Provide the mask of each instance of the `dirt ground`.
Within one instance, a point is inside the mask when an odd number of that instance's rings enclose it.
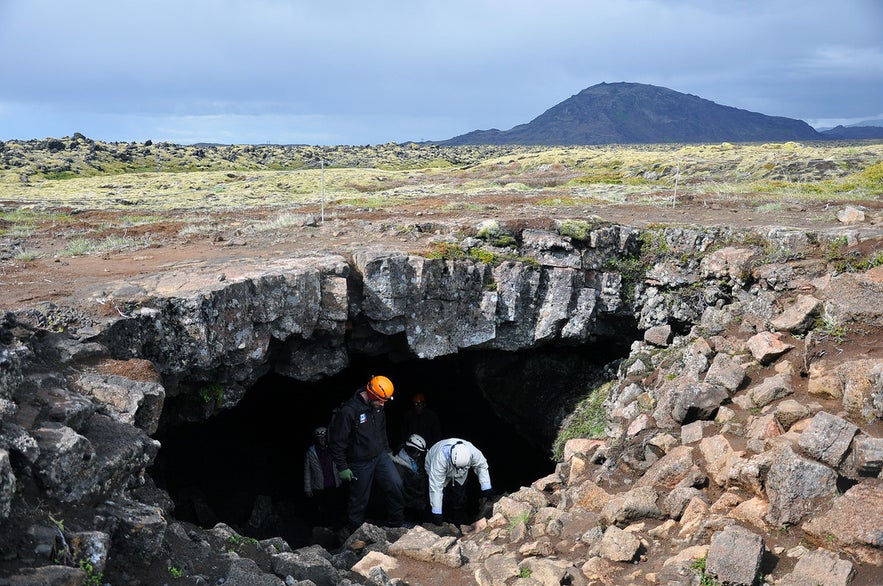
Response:
[[[599,217],[607,221],[639,227],[653,225],[789,226],[821,231],[844,226],[836,220],[836,211],[848,204],[819,202],[794,204],[774,212],[761,213],[751,204],[741,204],[728,197],[725,201],[681,199],[674,208],[667,203],[654,205],[564,206],[559,208],[536,203],[540,196],[506,196],[470,197],[470,207],[482,210],[465,212],[454,209],[455,197],[429,197],[386,209],[343,208],[326,210],[323,223],[318,207],[300,207],[292,212],[317,219],[315,224],[272,230],[254,230],[249,227],[281,213],[278,208],[246,207],[235,213],[200,210],[212,216],[212,231],[187,236],[181,212],[148,212],[159,221],[127,228],[125,220],[133,211],[57,210],[75,215],[78,232],[88,232],[92,238],[123,236],[132,238],[149,237],[149,247],[78,256],[62,254],[67,243],[60,226],[50,221],[34,224],[25,236],[0,237],[0,265],[0,310],[24,309],[49,301],[62,306],[95,296],[105,284],[190,266],[196,263],[217,265],[220,274],[228,261],[261,263],[279,257],[328,253],[347,254],[362,247],[375,246],[408,252],[428,251],[430,236],[457,231],[468,233],[482,220],[493,219],[520,227],[551,227],[556,219]],[[883,201],[860,202],[872,210],[883,210]],[[28,250],[30,258],[17,259],[15,251]],[[17,202],[6,201],[0,205],[15,207]]]

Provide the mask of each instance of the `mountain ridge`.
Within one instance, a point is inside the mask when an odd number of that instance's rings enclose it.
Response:
[[[877,132],[866,127],[859,130],[838,128],[836,133],[819,132],[802,120],[768,115],[719,104],[700,97],[653,85],[629,82],[604,83],[589,87],[553,106],[529,122],[503,131],[497,129],[477,130],[433,143],[445,146],[477,144],[562,145],[577,145],[724,142],[737,142],[844,139],[854,134],[854,138],[883,138],[883,127]]]

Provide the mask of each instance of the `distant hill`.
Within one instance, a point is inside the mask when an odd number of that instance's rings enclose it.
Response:
[[[826,137],[801,120],[769,116],[732,107],[719,105],[711,101],[665,88],[646,84],[620,82],[600,84],[590,87],[554,106],[530,122],[505,131],[495,129],[475,131],[436,143],[442,145],[489,144],[551,145],[571,145],[720,142],[784,141],[791,140],[822,140]]]
[[[835,140],[872,139],[879,139],[883,138],[883,126],[847,126],[839,125],[839,126],[820,132],[825,138]]]
[[[872,119],[862,121],[858,123],[847,125],[849,127],[863,127],[870,126],[883,127],[883,118],[878,118]]]

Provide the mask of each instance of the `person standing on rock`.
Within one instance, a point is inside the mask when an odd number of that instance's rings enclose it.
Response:
[[[314,430],[314,442],[306,451],[304,458],[304,489],[305,495],[311,502],[313,506],[313,526],[334,526],[339,517],[338,512],[338,498],[340,482],[337,468],[334,462],[327,444],[327,427],[319,427]]]
[[[394,389],[392,382],[385,376],[374,376],[337,410],[332,418],[330,432],[330,449],[341,480],[349,483],[347,522],[348,529],[352,532],[363,524],[373,485],[379,486],[386,504],[387,525],[393,527],[402,526],[404,519],[403,485],[392,459],[388,441],[384,406],[387,401],[392,400]]]
[[[456,438],[450,438],[439,441],[430,448],[426,458],[425,467],[428,478],[429,499],[433,522],[439,526],[445,520],[458,524],[466,523],[466,482],[470,468],[477,476],[483,499],[488,499],[492,494],[492,486],[488,463],[481,451],[468,441]]]

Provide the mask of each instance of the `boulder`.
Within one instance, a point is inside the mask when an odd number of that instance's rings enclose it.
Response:
[[[637,520],[649,518],[662,519],[666,515],[657,504],[658,494],[650,487],[638,487],[626,492],[615,495],[604,505],[601,511],[601,517],[605,524],[625,525]]]
[[[753,250],[747,248],[725,247],[714,251],[703,257],[700,263],[700,271],[703,278],[708,279],[727,279],[734,283],[744,283],[751,274],[751,261],[755,254]]]
[[[513,553],[499,553],[490,556],[484,561],[483,565],[484,575],[482,580],[478,580],[479,584],[486,584],[490,585],[503,584],[509,579],[518,577],[520,573],[517,556]]]
[[[747,395],[751,400],[752,405],[756,407],[764,407],[772,402],[785,397],[793,393],[791,381],[791,377],[785,374],[778,374],[765,378],[761,383],[747,390]]]
[[[664,499],[663,503],[664,509],[670,518],[676,520],[680,520],[689,503],[694,499],[706,500],[706,497],[702,491],[693,487],[688,487],[680,486],[671,490]]]
[[[835,499],[830,509],[807,520],[801,527],[819,544],[828,547],[835,546],[841,551],[847,552],[863,562],[877,566],[883,565],[883,491],[883,481],[876,479],[866,479],[850,488],[841,496]]]
[[[73,384],[79,391],[96,399],[105,413],[121,422],[132,424],[150,434],[156,433],[165,397],[165,390],[161,384],[155,382],[135,381],[122,376],[93,373],[86,373],[74,379]]]
[[[702,440],[707,429],[713,429],[715,425],[714,422],[710,421],[699,420],[685,425],[681,429],[681,443],[685,445],[701,441]]]
[[[104,530],[111,536],[111,552],[117,552],[146,565],[160,552],[167,526],[162,510],[146,504],[122,497],[114,500],[107,500],[96,508],[97,513],[104,518]]]
[[[355,572],[363,576],[368,577],[371,571],[375,568],[380,567],[386,572],[390,572],[398,567],[398,562],[395,558],[377,551],[369,552],[350,569]]]
[[[732,525],[713,535],[709,548],[706,563],[706,572],[716,578],[720,583],[725,584],[748,586],[754,584],[759,572],[763,555],[765,548],[764,541],[760,536],[749,530],[740,526]]]
[[[630,562],[635,558],[641,546],[640,540],[632,534],[619,528],[612,524],[606,529],[600,542],[597,547],[598,553],[602,558],[612,561],[619,562]]]
[[[694,468],[693,459],[693,448],[688,446],[680,446],[673,449],[653,464],[635,484],[635,488],[648,487],[664,490],[669,490],[678,484]]]
[[[736,391],[740,387],[746,376],[746,371],[744,367],[725,354],[719,352],[714,358],[711,365],[708,370],[704,379],[706,383],[722,387],[731,393]]]
[[[808,455],[834,468],[838,466],[849,449],[853,439],[860,428],[841,418],[823,411],[816,414],[812,419],[809,426],[801,433],[798,444]]]
[[[724,435],[716,435],[701,439],[699,449],[706,463],[706,470],[708,475],[715,484],[722,487],[726,486],[731,475],[731,469],[734,463],[738,461],[742,456],[741,452],[734,451],[731,445]]]
[[[769,504],[768,520],[773,526],[792,525],[798,523],[820,503],[834,496],[836,492],[836,474],[831,468],[798,456],[787,446],[779,449],[766,478],[766,488]]]
[[[340,576],[338,571],[327,557],[310,548],[302,548],[289,552],[284,552],[271,556],[271,567],[274,574],[284,577],[291,576],[297,580],[304,581],[308,580],[317,586],[335,586],[340,583]]]
[[[534,584],[542,586],[549,585],[571,584],[575,586],[586,586],[586,581],[579,569],[574,566],[572,562],[553,558],[528,557],[519,563],[519,569],[523,569],[530,577],[525,579],[528,584]]]
[[[883,326],[883,280],[879,266],[868,270],[864,273],[845,273],[834,276],[825,288],[817,292],[821,294],[824,305],[822,316],[834,325],[844,325],[852,322],[870,326]]]
[[[672,332],[671,325],[665,324],[664,325],[654,326],[645,330],[643,338],[645,342],[660,347],[668,347],[671,342]]]
[[[576,250],[569,238],[564,237],[557,233],[546,230],[524,229],[521,234],[522,244],[521,249],[523,254],[536,258],[538,262],[546,266],[579,269],[582,265],[582,260],[580,252]]]
[[[677,388],[674,402],[671,409],[671,416],[674,421],[682,424],[697,420],[713,420],[721,403],[729,398],[728,393],[720,387],[704,383],[688,383]]]
[[[420,526],[416,526],[389,546],[389,555],[403,555],[417,560],[434,563],[439,563],[446,566],[456,568],[462,566],[464,561],[460,546],[455,536],[440,536]]]
[[[790,306],[780,315],[771,321],[770,325],[776,330],[794,333],[802,333],[812,326],[818,314],[821,307],[821,301],[809,295],[799,295],[796,301]]]
[[[734,519],[750,524],[762,531],[766,531],[769,527],[764,520],[768,513],[768,501],[759,497],[754,497],[740,503],[727,514]]]
[[[857,476],[874,477],[879,476],[883,467],[883,438],[872,437],[865,435],[860,435],[853,440],[852,448],[849,459],[850,460],[849,469],[853,470]]]
[[[18,574],[10,577],[6,583],[10,586],[83,586],[87,577],[83,569],[60,565],[48,565],[34,568],[25,568]]]
[[[786,575],[778,582],[779,586],[805,586],[809,584],[823,584],[827,586],[849,586],[852,582],[855,575],[855,570],[852,563],[847,560],[840,559],[834,554],[824,549],[816,549],[805,554],[799,559],[792,572]]]
[[[75,533],[69,538],[69,544],[74,558],[78,560],[83,560],[91,566],[94,574],[103,573],[106,565],[108,555],[111,545],[111,537],[107,533],[98,531],[87,531]]]
[[[263,571],[253,559],[236,556],[233,553],[229,554],[230,562],[224,581],[225,584],[238,584],[244,586],[285,586],[285,581],[277,577]]]
[[[825,398],[840,399],[843,395],[843,386],[841,380],[836,371],[837,364],[829,360],[819,360],[811,363],[808,370],[807,392],[811,395]]]
[[[842,223],[847,224],[860,223],[865,221],[865,213],[859,208],[852,206],[846,206],[837,212],[837,219]]]
[[[836,371],[842,384],[843,392],[842,401],[845,412],[854,419],[863,421],[875,417],[874,400],[874,395],[880,393],[879,378],[873,374],[883,368],[883,362],[879,359],[854,360],[841,364]]]
[[[778,422],[782,425],[783,429],[787,431],[794,423],[809,416],[811,412],[809,408],[797,401],[792,399],[787,399],[776,405],[773,412]]]
[[[47,493],[64,501],[77,501],[95,493],[99,490],[94,481],[95,461],[95,451],[91,442],[85,437],[68,427],[59,425],[47,426],[34,429],[31,434],[39,447],[39,456],[35,464],[34,474]]]
[[[763,364],[768,364],[794,347],[793,345],[783,342],[781,338],[781,334],[769,332],[761,332],[751,337],[747,342],[747,347],[757,361]]]

